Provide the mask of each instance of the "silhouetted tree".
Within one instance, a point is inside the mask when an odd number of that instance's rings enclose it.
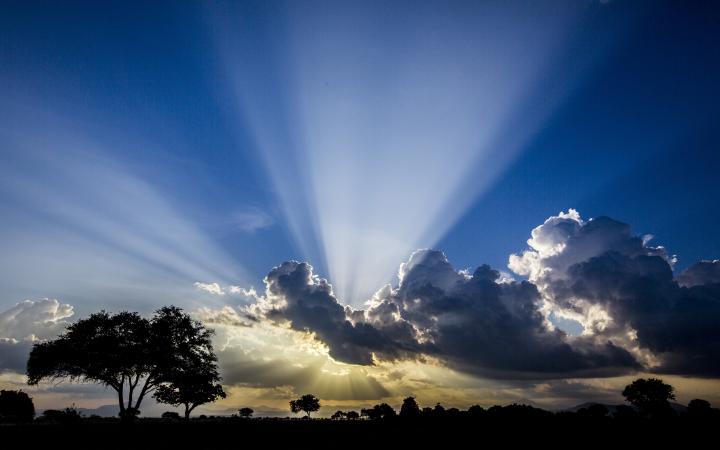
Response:
[[[188,421],[191,412],[198,406],[206,403],[213,402],[219,398],[225,398],[226,394],[218,383],[220,379],[217,366],[217,358],[213,351],[211,340],[212,332],[176,307],[166,307],[160,309],[153,320],[153,333],[157,335],[156,340],[161,347],[175,350],[166,364],[164,378],[157,386],[153,396],[158,402],[178,406],[184,406],[184,416]]]
[[[254,414],[254,410],[248,407],[244,407],[238,410],[238,412],[239,416],[243,418],[249,418]]]
[[[346,413],[340,410],[339,410],[332,414],[331,419],[334,420],[339,420],[344,419],[347,417]]]
[[[484,415],[486,411],[485,410],[485,409],[478,405],[474,405],[469,408],[468,409],[468,414],[473,417],[480,417]]]
[[[138,415],[141,403],[145,396],[154,391],[163,383],[172,383],[178,380],[178,370],[188,365],[193,359],[214,358],[210,340],[211,332],[198,323],[193,321],[177,307],[170,306],[159,309],[150,321],[133,312],[123,312],[112,314],[102,311],[72,324],[55,340],[38,343],[33,346],[27,366],[28,383],[34,385],[44,379],[68,378],[72,380],[96,382],[112,388],[117,392],[121,418],[128,420]]]
[[[360,414],[356,411],[348,411],[346,414],[346,418],[349,420],[356,420],[360,418]]]
[[[411,396],[404,399],[400,409],[400,414],[399,412],[400,417],[405,418],[416,418],[420,416],[420,409],[414,397]]]
[[[707,418],[711,416],[713,412],[711,405],[708,401],[701,399],[693,399],[688,403],[688,407],[687,411],[690,416],[694,418]]]
[[[433,416],[438,418],[444,416],[446,411],[444,407],[439,403],[436,403],[435,407],[433,409]]]
[[[45,410],[42,415],[42,420],[65,424],[71,424],[78,423],[82,419],[82,415],[73,404],[73,405],[62,410]]]
[[[397,414],[391,406],[386,403],[382,403],[376,405],[371,408],[361,410],[361,415],[367,417],[371,420],[387,419],[392,418],[397,416]]]
[[[180,417],[179,413],[172,411],[166,411],[161,414],[161,418],[169,420],[178,420],[181,418]]]
[[[311,394],[306,394],[295,400],[290,401],[290,405],[292,413],[305,412],[309,418],[310,414],[319,410],[321,406],[318,398]]]
[[[31,422],[35,415],[34,405],[31,396],[20,390],[16,391],[12,390],[2,390],[0,393],[0,423],[5,422]]]
[[[688,412],[701,411],[707,411],[711,409],[711,405],[708,401],[701,399],[692,399],[688,404]]]
[[[634,381],[623,390],[622,394],[626,399],[643,413],[650,416],[655,416],[669,414],[672,410],[669,401],[675,399],[674,388],[670,385],[665,383],[660,379],[653,378],[645,379],[640,378]]]
[[[176,406],[184,406],[184,418],[188,420],[191,413],[197,406],[217,400],[219,398],[224,398],[227,396],[219,384],[214,384],[208,375],[204,374],[200,374],[182,373],[173,377],[173,380],[166,384],[159,385],[153,396],[158,402]]]

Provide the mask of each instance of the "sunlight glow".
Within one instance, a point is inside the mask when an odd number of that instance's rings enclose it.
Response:
[[[363,3],[352,7],[321,3],[293,4],[266,12],[267,30],[246,29],[242,11],[216,12],[221,24],[218,42],[238,98],[241,119],[255,138],[256,145],[273,181],[290,230],[304,256],[327,273],[340,300],[358,305],[376,289],[391,280],[398,263],[416,249],[435,245],[477,197],[492,185],[566,94],[570,80],[551,80],[551,63],[566,43],[579,9],[528,8],[524,10],[483,6],[469,15],[463,6],[418,5],[417,12],[399,11]],[[266,48],[257,46],[265,31],[272,38]]]

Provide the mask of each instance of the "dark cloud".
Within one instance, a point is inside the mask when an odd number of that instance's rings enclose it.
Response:
[[[720,260],[715,260],[713,261],[701,261],[694,264],[681,273],[677,278],[680,285],[688,287],[701,285],[716,284],[720,283]]]
[[[244,310],[245,317],[287,324],[294,330],[312,333],[327,346],[334,360],[368,366],[377,360],[436,359],[457,370],[486,377],[525,380],[612,376],[640,370],[687,375],[720,376],[720,293],[719,261],[698,263],[675,277],[673,270],[674,258],[662,247],[648,245],[653,236],[634,236],[629,225],[606,217],[583,221],[574,209],[550,218],[533,230],[528,249],[520,255],[511,255],[509,267],[529,280],[515,282],[484,264],[471,273],[456,271],[440,251],[418,250],[400,268],[398,286],[381,288],[361,311],[340,304],[328,282],[314,274],[310,264],[291,261],[274,268],[265,279],[266,291],[256,304]],[[549,323],[550,313],[578,320],[585,327],[582,336],[569,336]]]
[[[562,331],[549,329],[538,308],[539,294],[535,286],[528,282],[515,282],[499,283],[500,274],[486,265],[480,266],[471,277],[456,272],[441,252],[425,250],[415,253],[403,268],[402,279],[399,286],[368,311],[368,318],[376,316],[375,310],[386,310],[395,306],[401,318],[420,331],[420,336],[432,342],[432,354],[441,358],[457,369],[490,377],[515,378],[548,378],[568,376],[592,376],[622,373],[637,366],[632,356],[626,351],[607,342],[598,344],[581,338],[569,339]]]
[[[8,371],[10,372],[23,373],[25,372],[27,360],[33,343],[26,341],[17,341],[6,338],[0,338],[0,373]]]
[[[527,282],[498,283],[499,273],[486,266],[480,266],[471,277],[455,271],[441,252],[425,250],[417,252],[401,268],[399,286],[395,289],[386,288],[380,291],[367,311],[354,311],[339,304],[326,280],[313,275],[311,266],[306,263],[288,262],[274,268],[266,278],[266,298],[272,302],[266,306],[265,317],[277,321],[287,321],[296,330],[312,332],[329,347],[331,356],[340,361],[358,364],[372,364],[373,356],[384,359],[421,358],[424,354],[437,357],[456,369],[491,377],[536,378],[550,378],[568,376],[592,376],[622,373],[638,367],[632,356],[626,351],[608,342],[599,344],[587,339],[569,339],[562,331],[549,329],[537,307],[539,295],[535,286]]]
[[[388,325],[381,330],[366,322],[353,322],[349,320],[346,308],[339,304],[332,292],[330,284],[325,280],[314,276],[310,264],[291,261],[274,268],[265,279],[267,290],[266,294],[269,299],[278,299],[279,303],[273,304],[265,311],[265,317],[277,321],[288,321],[295,330],[312,332],[323,342],[329,346],[331,356],[340,361],[357,364],[372,364],[372,353],[381,355],[387,359],[397,359],[407,354],[419,352],[424,347],[416,342],[413,329],[406,323],[400,322]]]
[[[568,219],[576,223],[571,232],[565,233],[569,226],[549,220],[543,226],[542,233],[533,232],[533,237],[540,234],[551,236],[563,235],[560,239],[547,239],[543,245],[560,249],[553,254],[542,256],[543,248],[534,248],[529,255],[525,253],[522,257],[532,266],[529,272],[533,281],[542,287],[546,299],[559,308],[576,312],[581,315],[586,314],[590,307],[601,308],[612,319],[606,323],[590,326],[593,335],[619,341],[629,332],[635,333],[637,337],[628,343],[650,352],[660,362],[647,367],[655,372],[705,376],[720,376],[720,286],[717,282],[718,269],[716,261],[695,264],[675,279],[672,267],[673,259],[669,258],[663,248],[646,245],[648,240],[632,235],[629,225],[607,218],[600,218],[584,222],[578,218]]]

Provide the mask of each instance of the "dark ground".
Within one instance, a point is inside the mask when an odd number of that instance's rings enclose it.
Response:
[[[234,419],[222,418],[196,419],[189,422],[154,419],[140,419],[130,425],[111,419],[86,419],[74,424],[38,423],[0,426],[0,449],[69,448],[77,449],[138,448],[176,449],[181,448],[214,449],[255,448],[289,448],[296,449],[364,447],[369,448],[495,448],[525,446],[540,448],[598,448],[602,447],[645,448],[657,446],[686,448],[700,445],[704,448],[714,448],[717,444],[720,421],[691,421],[680,418],[663,421],[637,420],[619,421],[606,418],[586,420],[555,417],[551,419],[528,419],[504,418],[500,420],[467,419],[449,420],[361,420],[353,421],[265,419]]]

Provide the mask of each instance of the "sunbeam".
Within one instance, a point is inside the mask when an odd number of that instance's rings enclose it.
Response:
[[[273,181],[290,228],[305,257],[317,262],[326,270],[340,298],[353,305],[367,299],[374,289],[390,281],[397,261],[405,259],[413,249],[433,246],[514,158],[572,86],[579,67],[557,80],[550,63],[564,50],[582,7],[513,7],[422,4],[410,11],[385,5],[380,16],[377,4],[345,5],[315,2],[253,9],[252,14],[262,15],[263,28],[247,27],[248,9],[214,11],[222,24],[218,41],[238,97],[239,108]],[[251,35],[269,38],[270,44],[262,47]]]
[[[42,296],[52,295],[75,301],[99,295],[111,301],[134,301],[151,308],[171,299],[187,304],[187,293],[194,293],[193,282],[197,280],[237,281],[249,279],[241,265],[227,254],[147,180],[134,173],[130,167],[111,155],[122,155],[118,142],[131,146],[129,139],[115,136],[99,141],[72,127],[69,121],[55,121],[46,113],[42,130],[34,128],[13,129],[7,122],[0,132],[3,150],[0,172],[0,191],[9,202],[2,210],[5,219],[0,226],[4,256],[1,267],[3,282],[10,292],[17,291],[19,300],[32,293]],[[14,116],[23,114],[21,109],[14,109]]]

